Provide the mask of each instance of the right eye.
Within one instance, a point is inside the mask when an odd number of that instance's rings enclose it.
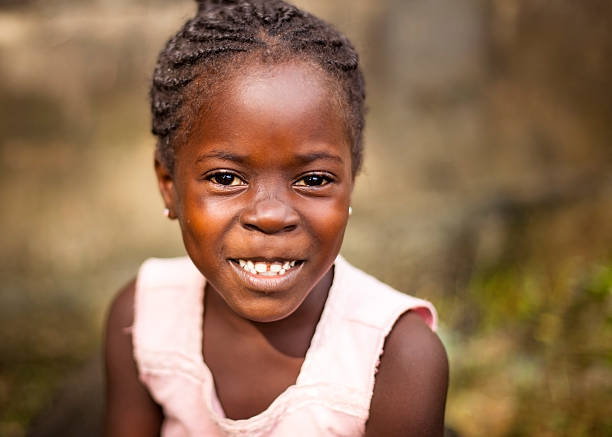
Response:
[[[224,186],[243,186],[247,184],[239,177],[236,174],[228,172],[217,172],[208,176],[205,178],[213,183]]]

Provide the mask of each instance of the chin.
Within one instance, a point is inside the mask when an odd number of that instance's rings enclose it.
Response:
[[[234,308],[234,311],[242,317],[253,322],[262,323],[270,323],[279,321],[288,317],[295,312],[295,311],[299,306],[299,304],[294,307],[292,306],[279,305],[277,301],[265,302],[267,303],[260,302],[247,308]]]

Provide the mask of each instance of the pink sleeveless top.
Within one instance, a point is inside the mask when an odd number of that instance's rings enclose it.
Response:
[[[399,316],[409,310],[417,312],[432,329],[436,330],[436,311],[429,302],[402,294],[352,266],[339,256],[335,262],[334,280],[324,309],[295,384],[287,388],[265,411],[249,419],[237,420],[226,418],[216,395],[213,376],[201,357],[204,278],[188,258],[146,260],[139,271],[136,288],[133,334],[134,354],[141,379],[155,400],[163,407],[164,417],[161,436],[166,437],[209,436],[276,436],[364,436],[377,368],[385,339]]]

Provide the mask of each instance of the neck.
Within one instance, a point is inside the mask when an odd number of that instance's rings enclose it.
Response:
[[[207,284],[205,296],[206,301],[205,308],[215,311],[216,315],[228,330],[234,331],[239,335],[257,335],[262,337],[274,348],[285,355],[293,357],[304,357],[307,351],[326,302],[329,290],[333,280],[333,266],[317,284],[298,308],[291,314],[285,318],[272,322],[255,322],[241,317],[234,312],[214,289]]]

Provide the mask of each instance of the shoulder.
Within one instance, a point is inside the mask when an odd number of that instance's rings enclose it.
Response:
[[[383,435],[396,436],[443,436],[444,412],[448,382],[448,362],[445,350],[437,335],[427,326],[422,317],[410,310],[399,318],[385,341],[384,350],[376,377],[367,426],[367,436]]]
[[[109,331],[122,330],[131,327],[134,319],[134,304],[136,285],[136,279],[134,278],[122,287],[117,293],[112,301],[108,312],[107,323],[107,332]]]
[[[105,333],[104,350],[106,389],[106,406],[105,421],[106,435],[119,436],[146,437],[158,435],[162,417],[161,411],[139,379],[137,367],[133,357],[132,337],[130,333],[134,318],[134,304],[136,285],[136,280],[132,279],[117,294],[111,303],[107,318]]]
[[[134,318],[134,304],[136,284],[136,280],[132,279],[123,287],[117,293],[111,303],[108,311],[105,330],[104,352],[107,366],[115,367],[119,363],[118,370],[122,370],[127,359],[131,357],[132,341],[130,331]]]
[[[353,266],[340,257],[336,262],[340,278],[341,288],[345,290],[343,307],[349,318],[359,320],[364,323],[381,328],[385,334],[390,330],[392,325],[402,313],[410,312],[419,314],[429,327],[435,331],[437,327],[437,314],[433,305],[427,301],[398,291],[374,277]],[[395,323],[394,330],[402,329],[401,323]]]
[[[132,326],[134,318],[134,299],[136,284],[136,280],[134,279],[126,284],[116,295],[111,303],[107,317],[105,330],[104,349],[104,353],[107,377],[107,383],[112,383],[116,377],[123,378],[131,374],[132,376],[137,375],[136,366],[132,357],[132,338],[130,330]]]
[[[201,279],[201,274],[193,264],[188,256],[173,258],[150,258],[144,261],[138,272],[138,282],[139,288],[147,289],[152,288],[183,288],[192,286]]]

